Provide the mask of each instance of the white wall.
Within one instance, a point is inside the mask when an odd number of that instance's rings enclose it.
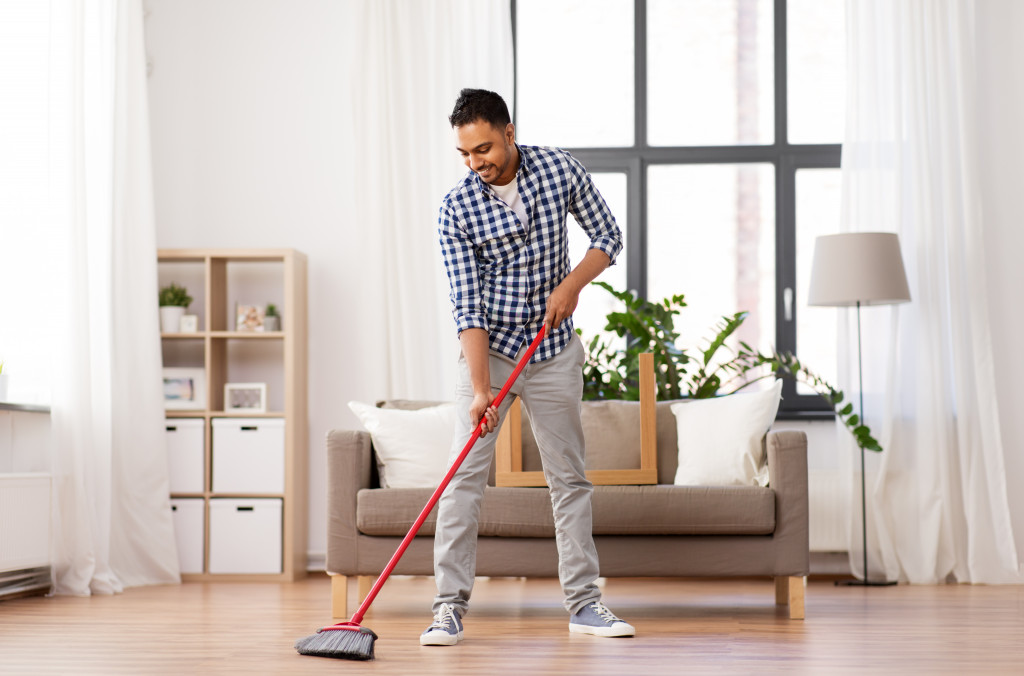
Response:
[[[290,247],[306,253],[309,259],[309,416],[310,504],[309,551],[317,556],[325,552],[326,502],[324,437],[328,429],[358,425],[344,403],[352,399],[371,401],[381,396],[384,385],[371,358],[375,310],[364,306],[359,287],[366,262],[357,247],[359,228],[368,227],[349,218],[354,197],[351,185],[360,160],[350,154],[353,102],[347,77],[352,26],[347,21],[348,3],[335,0],[302,0],[298,2],[240,0],[146,0],[146,43],[151,67],[149,94],[159,247]]]

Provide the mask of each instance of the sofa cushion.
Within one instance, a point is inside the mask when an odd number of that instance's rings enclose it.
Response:
[[[378,462],[378,472],[382,486],[397,488],[436,487],[447,471],[455,422],[455,403],[448,403],[414,409],[386,409],[351,400],[348,405],[371,435]]]
[[[775,498],[773,489],[753,486],[596,486],[593,495],[593,531],[595,535],[624,535],[771,534],[775,527]],[[555,537],[550,497],[546,488],[486,487],[479,522],[479,536],[524,537]],[[363,534],[381,536],[404,536],[434,491],[427,489],[362,489],[357,495],[357,528]],[[436,507],[421,528],[419,535],[434,535],[436,521]]]

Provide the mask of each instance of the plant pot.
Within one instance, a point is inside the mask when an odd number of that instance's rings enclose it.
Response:
[[[161,306],[160,311],[161,331],[164,333],[175,333],[179,332],[180,322],[181,318],[185,313],[186,308],[178,306]]]
[[[269,332],[272,331],[280,331],[280,318],[277,316],[269,316],[264,318],[264,330]]]
[[[5,374],[0,374],[0,401],[7,401],[7,397],[9,376]]]

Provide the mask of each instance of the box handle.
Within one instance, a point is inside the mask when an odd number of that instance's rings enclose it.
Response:
[[[258,431],[258,427],[256,426],[242,426],[240,431]]]
[[[177,427],[175,426],[166,426],[166,431],[171,432],[177,431]]]
[[[254,507],[252,506],[238,506],[237,505],[236,510],[240,512],[250,512],[254,511]]]

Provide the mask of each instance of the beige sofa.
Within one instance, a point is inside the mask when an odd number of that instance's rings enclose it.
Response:
[[[800,619],[804,617],[804,579],[809,569],[806,435],[796,431],[769,432],[764,440],[770,478],[768,486],[672,486],[678,461],[675,420],[667,401],[647,406],[657,417],[648,424],[657,441],[657,483],[652,485],[595,485],[593,529],[603,577],[698,577],[769,576],[775,579],[776,604],[789,606],[789,618]],[[332,576],[332,612],[336,618],[348,616],[348,576],[358,576],[359,599],[363,599],[434,490],[427,488],[380,488],[370,433],[336,429],[327,434],[328,504],[327,572]],[[477,574],[481,576],[557,577],[557,556],[550,500],[546,488],[495,486],[495,468],[485,493],[480,520]],[[639,466],[640,406],[637,402],[583,402],[584,427],[588,432],[588,473]],[[435,509],[397,566],[394,574],[432,575]],[[527,417],[520,419],[522,456],[515,468],[527,472],[541,468]],[[425,406],[429,402],[391,401],[378,406],[413,409]]]

